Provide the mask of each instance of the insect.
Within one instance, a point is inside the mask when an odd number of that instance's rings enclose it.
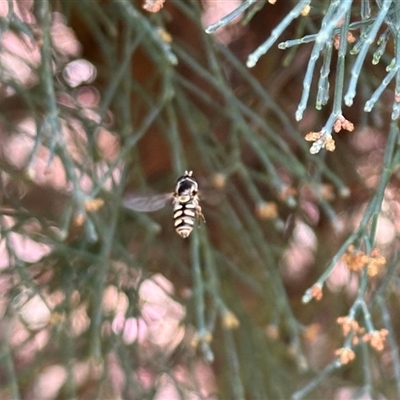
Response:
[[[175,231],[183,238],[187,238],[191,233],[194,227],[196,220],[200,219],[205,222],[199,202],[198,189],[198,183],[193,177],[193,171],[185,171],[184,175],[178,178],[174,192],[145,197],[131,196],[124,200],[124,205],[126,208],[141,212],[151,212],[156,211],[164,207],[168,202],[172,200],[174,225]]]

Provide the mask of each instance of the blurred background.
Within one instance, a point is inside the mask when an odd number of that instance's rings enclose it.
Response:
[[[0,1],[0,316],[0,399],[239,399],[362,398],[391,399],[400,397],[399,316],[397,311],[400,292],[398,272],[400,219],[397,105],[400,97],[397,20],[400,11],[395,1],[349,1],[347,10],[333,1],[159,0],[50,1],[46,0]],[[192,170],[200,189],[200,202],[206,222],[199,222],[188,239],[180,238],[174,230],[172,204],[150,214],[123,208],[123,199],[172,193],[185,170]],[[366,51],[351,108],[342,99],[357,63],[356,46]],[[316,35],[324,30],[328,13],[337,18],[312,72],[310,66]],[[271,36],[275,41],[252,69],[245,66],[249,55]],[[304,96],[306,71],[310,72],[309,100],[302,116],[295,119],[300,99]],[[322,137],[321,151],[311,155],[307,133],[317,142]],[[306,37],[283,51],[278,43]],[[207,34],[206,28],[222,19],[220,28]],[[242,5],[245,9],[232,19],[230,13]],[[364,106],[371,97],[376,100],[369,111]]]

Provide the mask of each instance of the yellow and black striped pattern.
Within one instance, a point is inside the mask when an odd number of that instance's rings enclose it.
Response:
[[[196,219],[200,217],[204,219],[199,203],[198,190],[198,184],[192,176],[192,171],[185,171],[185,174],[177,180],[173,203],[173,210],[174,226],[177,233],[183,238],[187,238],[193,230],[196,220]]]

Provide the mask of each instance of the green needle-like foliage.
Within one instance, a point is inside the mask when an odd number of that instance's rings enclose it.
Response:
[[[400,294],[399,263],[400,208],[399,203],[400,3],[393,0],[308,0],[267,2],[262,0],[228,1],[167,0],[49,1],[17,2],[11,0],[0,3],[0,316],[0,399],[213,399],[400,398],[400,375],[398,299]],[[175,233],[172,202],[176,180],[189,170],[199,184],[199,201],[206,221],[197,214],[195,227],[186,240]]]

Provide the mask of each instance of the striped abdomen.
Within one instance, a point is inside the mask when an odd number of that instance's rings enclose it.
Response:
[[[196,196],[185,202],[182,202],[177,199],[174,202],[173,214],[174,220],[174,226],[177,233],[183,238],[187,238],[193,230],[198,213],[199,208],[198,201]]]

